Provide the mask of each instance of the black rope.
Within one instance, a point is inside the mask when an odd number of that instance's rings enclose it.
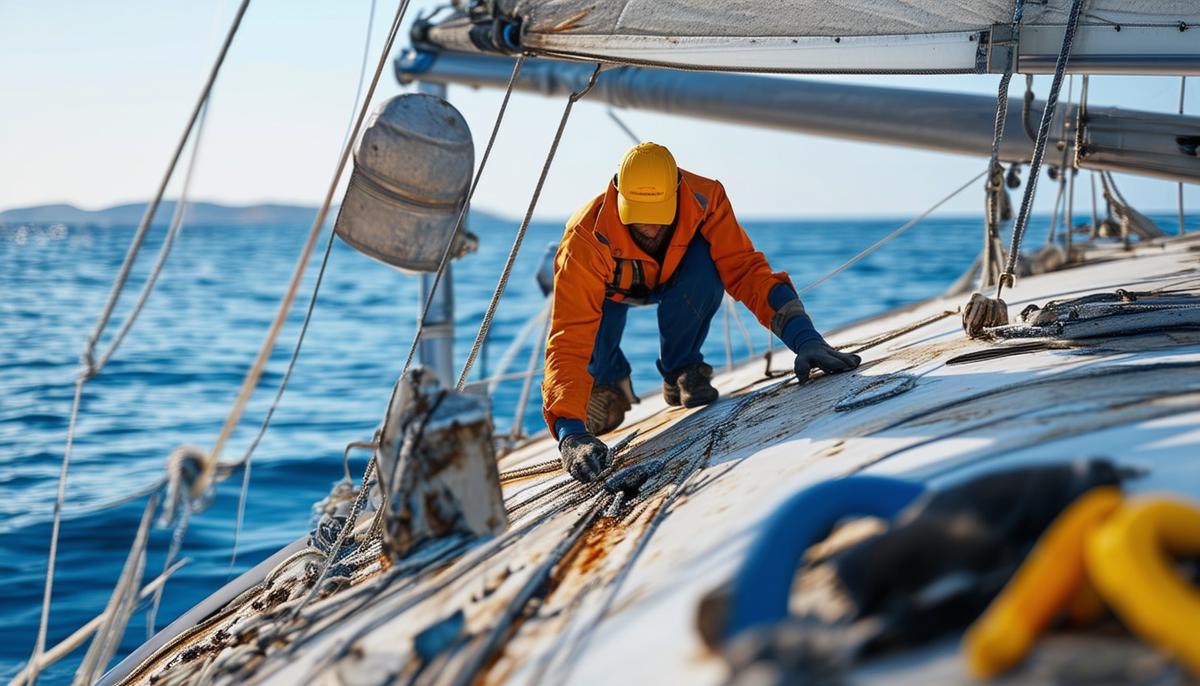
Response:
[[[1082,8],[1086,0],[1074,0],[1071,8],[1046,105],[1043,112],[1021,207],[1016,218],[1006,267],[997,286],[997,300],[1005,284],[1012,285],[1021,243],[1028,223],[1041,166],[1044,156],[1050,128]]]

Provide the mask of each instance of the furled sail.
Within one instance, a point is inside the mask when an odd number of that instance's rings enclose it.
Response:
[[[429,29],[425,35],[433,43],[452,49],[522,51],[544,56],[697,69],[750,71],[866,73],[961,72],[999,71],[1003,67],[991,53],[993,30],[1012,24],[1014,0],[690,0],[627,0],[618,3],[589,0],[496,0],[491,3],[476,3],[465,13]],[[1092,73],[1200,73],[1200,4],[1194,0],[1086,0],[1072,58],[1077,70]],[[1027,1],[1019,41],[1018,71],[1037,72],[1051,70],[1062,39],[1064,25],[1073,0]]]

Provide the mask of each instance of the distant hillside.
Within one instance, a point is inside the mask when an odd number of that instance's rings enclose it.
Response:
[[[186,225],[310,225],[316,215],[317,207],[280,204],[259,204],[244,206],[225,205],[208,202],[189,203],[185,221]],[[0,224],[42,224],[55,223],[103,226],[125,226],[138,225],[146,208],[145,202],[119,205],[99,210],[84,210],[69,204],[51,204],[0,211]],[[175,209],[175,201],[162,201],[155,215],[155,225],[167,225]],[[487,220],[495,217],[474,209],[471,217],[476,220]],[[330,222],[336,215],[336,207],[329,212]]]

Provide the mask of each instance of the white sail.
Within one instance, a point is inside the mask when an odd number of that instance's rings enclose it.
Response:
[[[735,0],[726,3],[707,0],[628,0],[624,2],[595,2],[591,0],[500,0],[492,17],[519,27],[521,49],[540,55],[686,68],[752,71],[867,73],[997,71],[988,53],[993,28],[1011,25],[1014,9],[1012,0]],[[1200,73],[1200,4],[1192,0],[1092,0],[1085,5],[1072,57],[1080,71],[1136,73]],[[1048,0],[1044,3],[1027,2],[1020,40],[1019,72],[1038,72],[1052,70],[1072,0]],[[447,22],[430,33],[434,42],[453,48],[479,48],[479,41],[460,34],[471,22],[465,19]],[[478,32],[480,16],[475,15],[473,24]]]
[[[709,0],[632,0],[598,3],[593,0],[510,0],[499,5],[524,18],[529,45],[569,43],[569,36],[653,36],[681,38],[885,36],[976,31],[1011,22],[1015,4],[1010,0],[732,0],[726,3]],[[1093,0],[1085,5],[1085,21],[1113,24],[1170,23],[1200,18],[1200,6],[1193,0]],[[1049,0],[1045,3],[1026,2],[1025,25],[1063,25],[1072,0]]]

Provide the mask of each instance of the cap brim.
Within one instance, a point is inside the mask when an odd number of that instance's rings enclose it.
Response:
[[[641,202],[631,201],[618,193],[617,201],[619,218],[623,224],[648,224],[669,225],[674,222],[677,204],[675,194],[663,200],[652,202]]]

